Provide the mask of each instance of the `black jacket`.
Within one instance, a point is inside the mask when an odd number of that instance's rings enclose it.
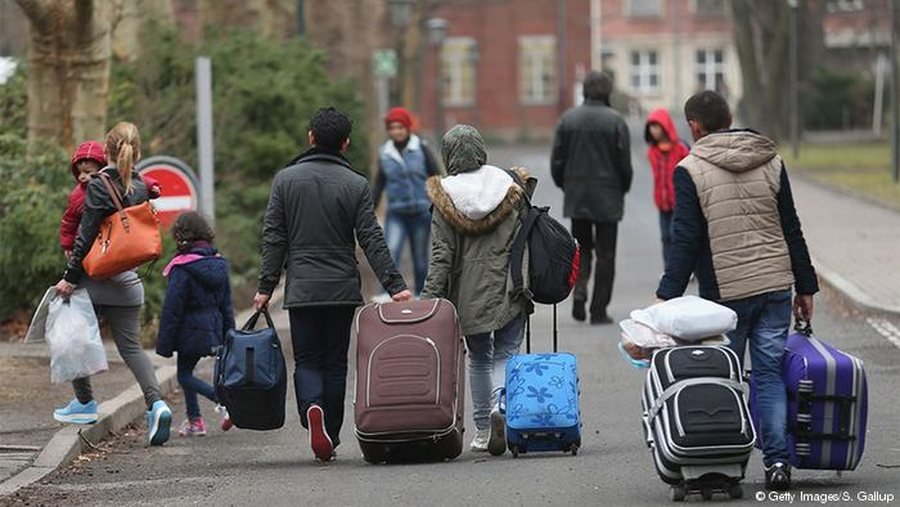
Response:
[[[357,239],[383,287],[393,295],[408,288],[394,265],[374,212],[372,198],[366,178],[356,172],[341,154],[314,148],[296,158],[276,175],[265,215],[263,229],[262,264],[259,280],[259,292],[270,295],[278,283],[283,268],[287,269],[284,308],[322,305],[358,305],[363,303],[356,254]]]
[[[616,111],[599,101],[588,100],[582,105],[566,112],[561,119],[556,131],[551,159],[551,174],[556,185],[564,190],[564,215],[569,218],[611,223],[621,221],[624,211],[624,195],[630,190],[633,176],[630,146],[630,133],[624,119]]]
[[[96,238],[103,220],[114,213],[117,209],[102,180],[97,176],[88,183],[83,212],[71,257],[68,263],[64,279],[73,284],[78,284],[85,276],[81,262],[90,250]],[[118,189],[123,198],[123,206],[128,207],[140,204],[149,200],[148,190],[137,171],[132,173],[132,192],[126,193],[121,181],[118,169],[113,166],[108,166],[100,171],[109,175],[113,183]]]

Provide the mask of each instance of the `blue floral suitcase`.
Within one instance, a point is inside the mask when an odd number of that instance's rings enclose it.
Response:
[[[580,392],[576,357],[572,353],[557,353],[558,334],[556,305],[553,309],[553,353],[535,354],[526,353],[515,356],[507,362],[505,395],[507,443],[513,457],[529,452],[563,451],[576,455],[581,443]],[[530,324],[526,334],[526,351],[530,353]]]

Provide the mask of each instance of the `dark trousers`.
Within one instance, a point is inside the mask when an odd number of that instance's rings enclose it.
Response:
[[[334,445],[338,445],[344,414],[344,406],[350,334],[355,308],[350,306],[323,306],[293,309],[289,311],[295,366],[294,376],[295,390],[301,422],[304,428],[308,428],[306,413],[311,405],[316,404],[323,408],[326,430]]]
[[[590,311],[593,318],[601,318],[607,316],[607,307],[611,300],[615,271],[615,261],[617,237],[617,223],[601,223],[588,220],[572,219],[572,234],[579,243],[581,250],[581,261],[579,269],[579,276],[574,289],[574,298],[576,302],[586,303],[588,299],[588,284],[593,267],[593,254],[596,253],[597,260],[594,275],[593,295],[590,301]]]
[[[664,212],[660,211],[660,222],[661,238],[663,250],[663,255],[664,267],[667,260],[669,250],[672,240],[672,226],[673,212]]]
[[[213,402],[218,404],[218,400],[214,388],[208,383],[198,378],[194,375],[194,371],[201,357],[186,355],[179,353],[177,357],[177,380],[182,389],[185,400],[185,406],[187,415],[190,420],[201,416],[201,412],[198,400],[198,393]]]

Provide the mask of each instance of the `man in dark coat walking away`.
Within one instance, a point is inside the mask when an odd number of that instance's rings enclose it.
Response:
[[[585,307],[588,297],[588,284],[593,264],[592,253],[596,249],[597,261],[590,307],[592,324],[605,324],[613,322],[606,312],[611,299],[614,277],[618,222],[623,218],[624,196],[630,189],[633,174],[631,163],[629,130],[622,116],[610,107],[612,80],[609,75],[592,71],[583,82],[584,104],[565,112],[557,127],[551,159],[551,171],[554,183],[565,191],[564,215],[572,220],[572,233],[581,246],[581,261],[578,279],[574,291],[573,317],[580,322],[586,319]]]
[[[351,123],[348,117],[333,108],[326,108],[318,111],[309,123],[308,139],[312,148],[299,156],[276,175],[264,219],[263,232],[262,264],[254,306],[258,311],[266,306],[285,266],[287,271],[284,304],[289,313],[295,364],[294,381],[301,424],[309,430],[310,444],[317,459],[327,462],[333,458],[333,450],[338,444],[343,417],[350,332],[356,306],[363,304],[356,255],[357,239],[382,285],[395,301],[410,300],[412,295],[395,266],[376,218],[367,179],[354,171],[348,160],[342,154],[350,144]]]

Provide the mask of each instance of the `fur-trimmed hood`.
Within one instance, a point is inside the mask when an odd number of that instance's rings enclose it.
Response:
[[[525,190],[509,173],[495,166],[485,165],[475,171],[467,172],[443,178],[435,176],[428,179],[426,186],[427,191],[436,211],[457,231],[470,235],[479,235],[492,231],[512,213],[517,210],[525,195]],[[520,181],[527,182],[530,174],[523,167],[513,168]]]

